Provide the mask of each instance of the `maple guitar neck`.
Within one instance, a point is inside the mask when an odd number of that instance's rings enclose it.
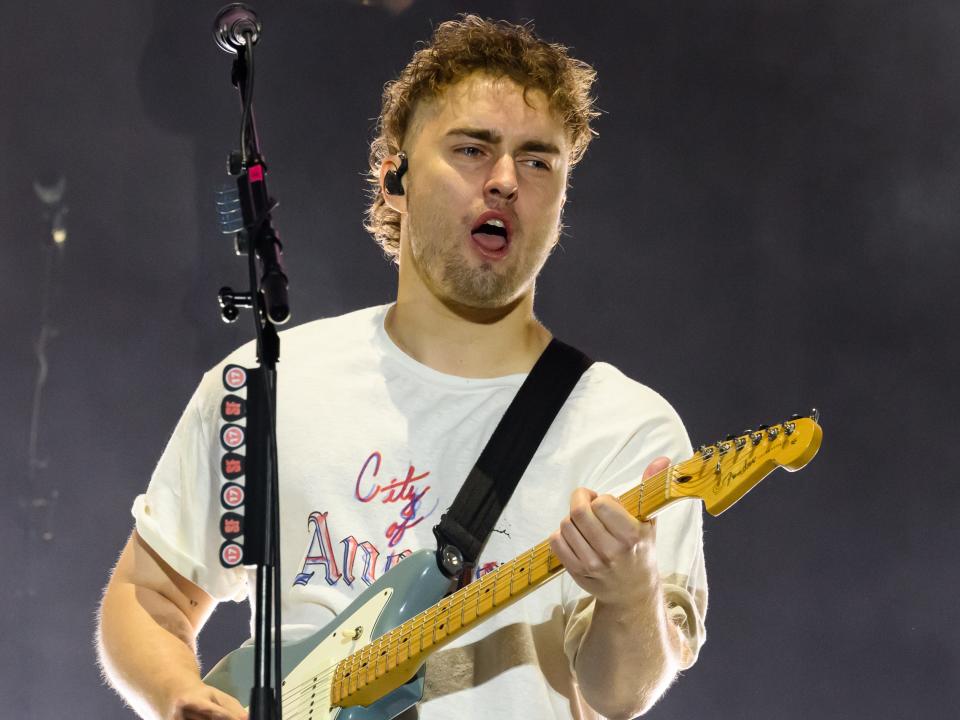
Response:
[[[561,573],[564,568],[546,540],[444,598],[434,605],[385,633],[337,664],[331,690],[331,704],[339,706],[368,705],[410,679],[429,655],[469,630],[487,617],[501,610]],[[795,472],[808,463],[819,449],[823,433],[813,418],[795,418],[790,421],[755,431],[708,446],[703,446],[689,459],[660,471],[619,497],[619,502],[635,517],[646,521],[673,503],[685,499],[700,498],[709,514],[718,516],[778,466]]]

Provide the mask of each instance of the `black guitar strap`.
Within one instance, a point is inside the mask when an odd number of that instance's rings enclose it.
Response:
[[[462,577],[474,566],[489,535],[555,417],[582,375],[594,361],[578,350],[554,338],[543,352],[507,409],[451,506],[433,530],[438,542],[438,563],[445,574],[451,578]]]

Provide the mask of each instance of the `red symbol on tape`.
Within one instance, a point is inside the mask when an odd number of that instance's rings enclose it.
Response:
[[[244,435],[243,430],[238,427],[230,427],[225,430],[223,436],[224,442],[228,447],[235,448],[243,444],[244,440]]]
[[[224,533],[229,534],[239,534],[241,531],[241,526],[239,520],[228,519],[224,521],[224,525],[223,529]]]
[[[244,369],[239,367],[231,367],[225,374],[224,379],[227,386],[233,389],[241,389],[246,383],[246,373]]]
[[[236,507],[242,504],[244,500],[244,490],[238,486],[232,486],[225,489],[224,494],[224,502],[231,507]]]
[[[238,544],[232,543],[224,546],[221,553],[221,558],[224,564],[229,567],[232,567],[238,564],[242,561],[242,548]]]

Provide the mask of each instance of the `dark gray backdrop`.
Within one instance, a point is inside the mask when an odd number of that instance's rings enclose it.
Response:
[[[699,661],[650,714],[650,718],[944,718],[958,716],[958,574],[953,549],[959,492],[954,464],[958,406],[955,375],[960,167],[960,7],[953,1],[647,0],[629,3],[515,2],[464,3],[421,0],[402,15],[336,0],[258,2],[267,29],[258,52],[256,109],[287,252],[296,322],[390,300],[395,274],[361,228],[366,150],[383,83],[398,71],[433,24],[466,9],[511,19],[535,18],[541,35],[568,44],[599,69],[600,135],[574,176],[565,237],[539,284],[538,313],[555,332],[664,393],[682,414],[696,443],[817,405],[823,410],[824,448],[800,475],[775,474],[723,518],[706,521],[706,548],[711,587],[709,638]],[[239,122],[227,57],[216,50],[207,31],[220,2],[42,2],[5,4],[0,30],[2,321],[3,587],[1,694],[4,718],[130,717],[98,677],[92,645],[95,607],[107,574],[130,529],[129,504],[143,486],[199,374],[250,335],[249,321],[233,328],[219,322],[213,298],[220,284],[241,281],[243,269],[215,228],[212,199]],[[31,183],[63,172],[68,178],[69,239],[55,267],[54,325],[38,440],[44,466],[29,480],[27,455],[47,226]],[[223,606],[201,641],[207,664],[242,639],[246,610]]]

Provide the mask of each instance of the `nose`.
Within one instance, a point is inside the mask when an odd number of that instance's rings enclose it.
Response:
[[[515,163],[511,156],[504,154],[499,157],[492,167],[490,174],[485,184],[484,189],[485,198],[489,201],[506,202],[512,202],[517,198],[518,184]]]

